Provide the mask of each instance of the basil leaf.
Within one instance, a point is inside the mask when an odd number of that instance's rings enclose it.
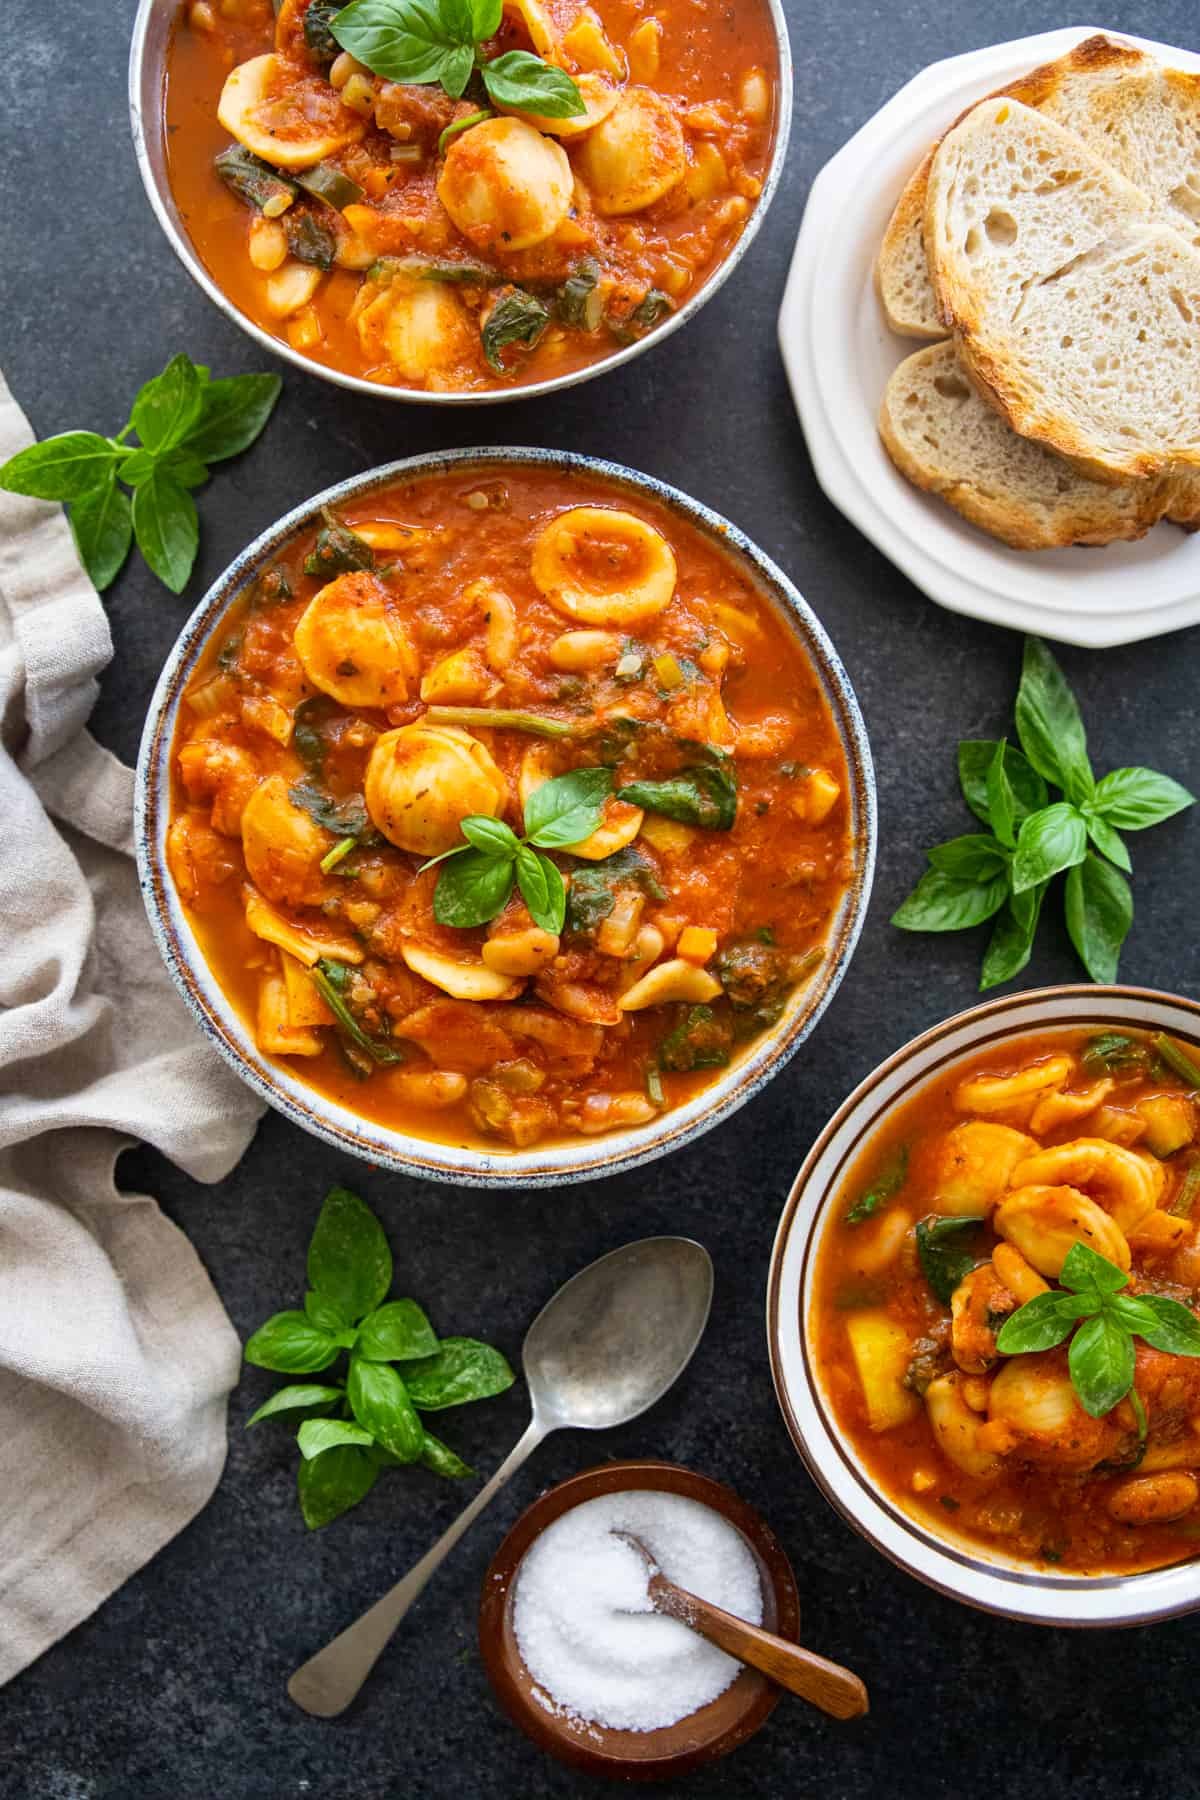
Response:
[[[996,1347],[1004,1356],[1042,1351],[1058,1345],[1068,1336],[1085,1303],[1073,1296],[1055,1292],[1046,1292],[1037,1295],[1023,1305],[1005,1321],[996,1337]]]
[[[673,777],[659,781],[635,781],[617,790],[617,798],[648,811],[705,829],[729,831],[735,823],[737,807],[737,782],[732,768],[723,762],[688,766]]]
[[[495,36],[499,30],[503,14],[503,0],[471,0],[471,25],[472,35],[476,44],[481,43]]]
[[[446,17],[447,10],[435,0],[352,0],[330,23],[331,34],[339,45],[374,72],[391,81],[414,84],[439,82],[448,66],[453,70],[454,51],[466,47],[473,52],[469,17],[465,32],[456,32]]]
[[[927,854],[929,862],[933,867],[959,879],[971,881],[986,881],[998,874],[1007,873],[1008,859],[997,839],[979,834],[967,834],[933,847]]]
[[[367,1495],[378,1477],[378,1467],[363,1450],[352,1446],[332,1448],[310,1460],[301,1458],[297,1478],[298,1497],[305,1522],[309,1529],[319,1529],[355,1506]]]
[[[265,1418],[283,1415],[297,1411],[307,1411],[327,1404],[344,1400],[344,1391],[341,1387],[312,1384],[295,1384],[279,1390],[258,1408],[246,1422],[246,1430]]]
[[[1153,1333],[1158,1327],[1157,1314],[1144,1297],[1131,1294],[1118,1293],[1109,1298],[1107,1304],[1108,1311],[1128,1331],[1142,1335],[1148,1330]],[[1197,1327],[1197,1342],[1200,1346],[1200,1322],[1193,1320]],[[1189,1319],[1194,1317],[1183,1308]]]
[[[496,858],[484,851],[471,849],[444,864],[434,893],[433,910],[435,919],[442,924],[460,928],[469,928],[487,923],[502,911],[510,896],[514,877],[512,860]]]
[[[891,923],[905,930],[939,932],[961,930],[981,923],[995,914],[1004,903],[1008,893],[1008,873],[998,874],[985,881],[962,880],[937,869],[929,869],[910,896],[892,916]]]
[[[601,767],[579,769],[541,783],[531,792],[523,808],[525,832],[530,843],[541,848],[563,847],[583,841],[602,823],[605,802],[613,788],[612,770]]]
[[[252,1365],[283,1373],[316,1372],[329,1366],[338,1356],[338,1346],[328,1332],[317,1328],[301,1311],[289,1310],[272,1316],[249,1338],[244,1350],[245,1360]]]
[[[845,1214],[845,1224],[856,1224],[873,1215],[902,1189],[907,1178],[909,1154],[908,1146],[904,1144],[895,1149],[878,1170],[871,1183]]]
[[[335,1337],[347,1331],[350,1323],[335,1303],[310,1289],[305,1296],[304,1313],[313,1325]]]
[[[1091,978],[1098,983],[1113,983],[1117,978],[1120,950],[1132,924],[1133,902],[1129,886],[1121,873],[1089,852],[1083,863],[1071,870],[1067,879],[1065,902],[1067,928],[1072,942]]]
[[[1171,1354],[1195,1357],[1200,1355],[1200,1320],[1186,1305],[1163,1296],[1146,1295],[1139,1298],[1156,1315],[1157,1323],[1153,1330],[1135,1327],[1146,1342],[1154,1348]]]
[[[11,492],[53,501],[78,500],[109,477],[122,453],[105,438],[95,433],[79,431],[52,436],[21,451],[0,466],[0,487]]]
[[[1015,848],[1017,827],[1015,794],[1005,768],[1007,740],[1001,740],[987,774],[987,805],[995,834],[1001,843],[1010,849]]]
[[[556,119],[583,116],[587,110],[577,85],[565,71],[526,51],[516,49],[484,64],[481,71],[484,86],[492,100],[498,105]]]
[[[1119,835],[1103,818],[1088,815],[1086,821],[1088,835],[1098,851],[1126,873],[1132,873],[1132,864],[1128,851]]]
[[[423,1430],[404,1382],[388,1363],[368,1361],[356,1355],[351,1360],[347,1386],[347,1395],[356,1420],[376,1439],[403,1462],[413,1462],[419,1457],[423,1444]]]
[[[202,390],[200,413],[183,440],[183,447],[205,463],[217,462],[241,453],[258,437],[268,421],[283,389],[279,375],[263,373],[251,373],[212,381]]]
[[[536,297],[520,288],[514,288],[500,298],[492,308],[482,327],[481,342],[486,360],[495,373],[502,374],[507,372],[500,353],[507,345],[520,342],[531,348],[535,347],[550,321],[550,312]]]
[[[131,413],[131,423],[143,446],[151,452],[161,454],[180,443],[200,416],[202,404],[202,380],[200,371],[183,352],[173,356],[161,373],[142,386],[134,402]]]
[[[132,505],[132,523],[138,547],[155,575],[174,593],[181,593],[190,575],[197,551],[199,530],[196,508],[190,495],[171,474],[159,467],[135,492]]]
[[[979,1259],[975,1253],[956,1241],[963,1233],[975,1233],[985,1222],[982,1216],[932,1216],[919,1221],[916,1226],[916,1238],[919,1260],[927,1282],[938,1299],[945,1305],[949,1305],[954,1292]]]
[[[1135,1368],[1135,1352],[1131,1337],[1121,1325],[1104,1311],[1086,1321],[1075,1333],[1068,1354],[1068,1364],[1073,1385],[1084,1409],[1092,1417],[1103,1417],[1116,1406],[1132,1386]]]
[[[422,1450],[418,1460],[422,1466],[445,1478],[452,1479],[464,1479],[473,1476],[474,1470],[461,1459],[446,1444],[429,1432],[425,1430]]]
[[[1081,862],[1087,854],[1087,832],[1085,820],[1072,804],[1055,803],[1028,817],[1021,826],[1012,866],[1012,884],[1014,893],[1020,893],[1051,879],[1054,875]]]
[[[1116,1294],[1128,1285],[1128,1275],[1116,1265],[1083,1243],[1075,1243],[1067,1253],[1059,1278],[1063,1286],[1075,1292],[1094,1291],[1102,1295]]]
[[[72,502],[69,521],[80,558],[94,587],[101,592],[111,585],[127,556],[133,536],[132,513],[129,498],[117,484],[112,467],[99,483]]]
[[[438,1341],[423,1310],[410,1298],[384,1304],[368,1315],[360,1325],[356,1351],[363,1358],[374,1361],[403,1361],[425,1357],[436,1352]]]
[[[381,1224],[358,1196],[342,1187],[334,1187],[325,1198],[308,1250],[307,1265],[308,1280],[316,1293],[331,1301],[352,1324],[377,1307],[386,1295],[392,1279],[392,1257]]]
[[[1077,702],[1057,661],[1043,642],[1033,636],[1025,639],[1021,681],[1015,705],[1017,730],[1023,750],[1032,766],[1047,780],[1062,788],[1070,801],[1077,803],[1090,796],[1095,785],[1087,753],[1086,734]]]
[[[436,1354],[423,1361],[406,1366],[404,1378],[410,1399],[422,1411],[439,1410],[496,1395],[508,1389],[515,1379],[512,1369],[499,1351],[478,1341],[461,1337],[443,1338]]]
[[[1047,884],[1041,884],[1018,895],[1010,895],[997,916],[981,966],[980,989],[984,991],[1012,979],[1025,968],[1029,961]]]
[[[994,829],[988,794],[988,775],[1003,743],[1003,768],[1012,793],[1014,829],[1018,829],[1024,818],[1046,806],[1049,798],[1045,782],[1018,749],[1004,740],[963,740],[958,745],[958,772],[963,793],[969,807],[983,823]]]
[[[297,1435],[297,1442],[303,1458],[312,1459],[330,1449],[342,1445],[356,1445],[366,1449],[373,1441],[371,1433],[360,1426],[344,1420],[328,1419],[307,1419],[300,1425]]]
[[[484,815],[473,815],[463,819],[459,824],[463,835],[472,846],[492,856],[512,858],[517,852],[518,840],[514,832],[503,821]]]
[[[522,897],[531,915],[540,928],[558,935],[562,932],[565,914],[566,894],[560,873],[550,859],[522,846],[517,853],[516,874]]]
[[[1091,805],[1112,826],[1132,830],[1141,830],[1166,820],[1195,803],[1195,796],[1173,779],[1149,768],[1125,767],[1110,772],[1097,783]]]

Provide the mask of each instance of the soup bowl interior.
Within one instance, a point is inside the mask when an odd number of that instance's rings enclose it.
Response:
[[[730,1114],[763,1086],[805,1041],[836,991],[856,945],[871,887],[876,835],[875,784],[865,727],[845,670],[816,616],[784,573],[734,527],[683,493],[616,465],[558,452],[514,449],[449,452],[398,462],[344,482],[296,508],[249,546],[200,602],[164,666],[147,718],[138,765],[135,828],[142,890],[154,936],[176,984],[205,1034],[248,1083],[289,1119],[336,1146],[397,1171],[474,1185],[548,1185],[615,1173],[676,1149]],[[655,503],[708,538],[739,567],[794,634],[814,673],[839,737],[846,763],[854,871],[829,925],[823,959],[810,980],[794,991],[780,1020],[750,1044],[712,1084],[647,1125],[508,1153],[410,1136],[362,1117],[313,1088],[258,1050],[253,1034],[222,990],[206,960],[167,869],[166,844],[170,815],[172,746],[183,693],[227,614],[293,535],[318,521],[322,507],[344,505],[397,482],[439,474],[525,468],[573,471],[601,478],[616,498]]]
[[[626,363],[684,326],[733,273],[759,231],[783,174],[791,126],[793,87],[792,58],[782,0],[760,0],[769,19],[777,61],[775,126],[769,164],[761,191],[738,239],[691,295],[653,331],[597,361],[552,378],[469,392],[444,391],[388,386],[315,361],[262,328],[228,297],[197,252],[170,186],[164,120],[164,99],[170,41],[180,10],[168,0],[139,0],[132,34],[128,87],[131,128],[136,159],[150,205],[175,254],[208,298],[264,350],[286,360],[305,373],[371,398],[443,406],[481,405],[551,394]]]
[[[842,1428],[821,1378],[810,1331],[818,1254],[833,1205],[860,1151],[889,1115],[928,1084],[1015,1037],[1108,1026],[1165,1031],[1190,1044],[1200,1043],[1200,1005],[1180,997],[1135,988],[1080,985],[1015,994],[974,1008],[919,1036],[883,1063],[851,1094],[818,1138],[796,1178],[779,1224],[771,1262],[767,1307],[768,1340],[776,1393],[792,1439],[823,1494],[857,1530],[894,1563],[952,1598],[1015,1619],[1066,1626],[1105,1626],[1143,1623],[1200,1608],[1200,1560],[1133,1574],[1091,1575],[1036,1567],[955,1532],[951,1515],[937,1532],[878,1487]]]

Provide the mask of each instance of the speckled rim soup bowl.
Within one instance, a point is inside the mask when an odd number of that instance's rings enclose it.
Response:
[[[881,1064],[855,1089],[822,1131],[795,1179],[781,1218],[772,1255],[767,1302],[767,1331],[776,1393],[794,1443],[823,1494],[866,1539],[897,1565],[946,1595],[983,1610],[1023,1621],[1073,1627],[1145,1624],[1200,1608],[1200,1559],[1145,1573],[1092,1577],[1031,1567],[955,1534],[951,1521],[937,1534],[878,1490],[837,1424],[807,1340],[806,1324],[813,1300],[815,1262],[824,1216],[858,1153],[888,1112],[931,1081],[950,1079],[958,1065],[1006,1039],[1063,1028],[1123,1026],[1166,1031],[1200,1053],[1200,1003],[1172,994],[1123,986],[1070,985],[1013,994],[962,1012],[914,1039]]]
[[[856,945],[870,892],[876,843],[875,780],[865,726],[846,672],[816,615],[787,576],[738,529],[673,487],[613,463],[563,452],[522,448],[452,450],[398,461],[349,479],[302,503],[259,536],[227,569],[196,608],[166,661],[150,705],[136,772],[135,830],[140,882],[153,934],[170,973],[203,1033],[249,1085],[284,1116],[327,1142],[401,1173],[478,1186],[546,1186],[611,1174],[637,1166],[688,1143],[740,1107],[775,1074],[809,1036],[839,985]],[[739,565],[794,632],[815,672],[840,737],[847,765],[855,871],[827,934],[824,959],[812,979],[794,994],[778,1025],[751,1044],[709,1088],[647,1126],[511,1153],[429,1141],[365,1120],[261,1055],[252,1032],[225,997],[206,962],[167,870],[171,751],[181,696],[204,651],[232,604],[261,574],[292,535],[318,520],[322,506],[338,507],[384,486],[445,471],[507,468],[576,470],[610,483],[615,497],[656,502],[699,531]]]
[[[760,230],[783,175],[791,129],[793,101],[793,67],[783,0],[762,0],[771,22],[778,64],[775,136],[762,190],[736,243],[703,283],[670,317],[646,336],[585,367],[552,378],[485,391],[457,392],[391,387],[315,362],[262,328],[225,295],[193,245],[170,187],[163,122],[163,99],[168,45],[180,11],[180,0],[140,0],[133,25],[128,80],[128,98],[134,151],[149,204],[171,247],[194,281],[221,312],[262,348],[309,375],[371,398],[446,407],[492,404],[550,394],[596,377],[630,361],[683,327],[721,287],[742,260]]]

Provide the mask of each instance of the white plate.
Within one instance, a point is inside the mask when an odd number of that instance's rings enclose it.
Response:
[[[895,367],[920,345],[890,332],[874,289],[874,264],[879,244],[901,188],[929,146],[970,103],[1042,63],[1055,59],[1104,27],[1080,25],[998,45],[932,65],[907,84],[818,174],[808,198],[778,325],[783,358],[818,479],[829,498],[929,597],[951,610],[1067,642],[1096,648],[1138,641],[1200,621],[1200,538],[1163,523],[1137,543],[1035,552],[1013,551],[963,520],[943,502],[914,488],[892,465],[876,432],[876,414],[885,385]],[[1122,33],[1109,32],[1177,67],[1200,71],[1200,56]]]

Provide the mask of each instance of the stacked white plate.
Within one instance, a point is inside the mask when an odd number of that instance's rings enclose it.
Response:
[[[906,85],[819,173],[809,196],[780,316],[780,341],[786,369],[818,479],[829,498],[929,597],[951,610],[1074,644],[1103,647],[1138,641],[1200,621],[1200,537],[1162,523],[1139,542],[1035,552],[1013,551],[963,520],[943,502],[914,488],[893,466],[878,437],[876,421],[881,395],[894,368],[920,345],[889,330],[874,287],[874,263],[891,211],[907,179],[930,146],[970,104],[1101,30],[1147,51],[1169,66],[1200,71],[1200,55],[1086,24],[1017,40],[931,65]]]

